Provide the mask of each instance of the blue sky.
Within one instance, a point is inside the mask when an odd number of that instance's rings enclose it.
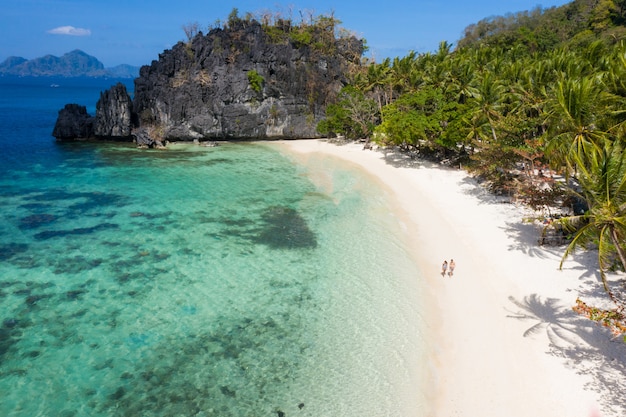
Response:
[[[410,49],[422,53],[436,50],[442,40],[455,44],[461,36],[465,27],[486,17],[533,9],[539,5],[545,8],[567,4],[568,0],[484,0],[480,1],[460,0],[416,0],[406,1],[376,0],[317,0],[284,2],[189,0],[2,0],[0,15],[0,62],[11,56],[19,56],[30,59],[50,54],[58,56],[75,49],[80,49],[98,58],[108,67],[120,64],[145,65],[158,58],[158,54],[184,39],[183,25],[196,22],[205,33],[207,27],[219,19],[225,21],[233,8],[237,8],[241,17],[247,12],[280,11],[286,16],[291,14],[296,21],[300,21],[300,10],[307,16],[312,12],[316,15],[332,13],[342,22],[343,27],[366,39],[370,50],[368,54],[379,61],[386,57],[404,56]]]

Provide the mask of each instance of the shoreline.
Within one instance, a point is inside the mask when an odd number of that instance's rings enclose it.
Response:
[[[432,356],[427,364],[432,404],[426,407],[432,416],[525,416],[611,417],[626,414],[623,398],[626,393],[626,344],[619,340],[610,340],[609,331],[575,314],[571,308],[579,295],[588,301],[602,300],[602,288],[594,271],[595,253],[580,253],[566,261],[562,271],[557,270],[563,247],[543,247],[538,245],[538,226],[521,221],[532,213],[523,207],[507,204],[482,189],[467,173],[410,158],[390,150],[363,150],[363,144],[333,144],[323,140],[289,140],[269,143],[306,164],[306,155],[321,154],[350,162],[380,181],[390,193],[395,214],[407,232],[409,248],[424,278],[429,300],[425,315],[431,317],[427,331],[434,340],[429,350]],[[453,257],[457,266],[453,277],[440,275],[441,263]]]

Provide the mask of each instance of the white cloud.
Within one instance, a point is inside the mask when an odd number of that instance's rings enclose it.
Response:
[[[72,26],[62,26],[47,31],[47,33],[58,35],[81,36],[90,36],[92,32],[88,29],[80,28],[76,28]]]

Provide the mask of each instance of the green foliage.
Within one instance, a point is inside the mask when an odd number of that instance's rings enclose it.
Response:
[[[288,32],[286,32],[283,28],[276,26],[272,26],[268,25],[263,27],[265,35],[268,37],[270,43],[276,44],[280,44],[286,42],[289,38]]]
[[[313,36],[310,30],[306,28],[302,28],[292,32],[289,36],[294,45],[299,48],[305,46],[310,46],[313,41]]]
[[[336,134],[340,134],[350,139],[354,139],[369,138],[378,119],[378,110],[375,102],[353,87],[349,86],[343,89],[340,93],[338,102],[327,106],[326,111],[326,118],[319,123],[317,129],[322,135],[332,136]]]
[[[486,19],[470,26],[455,51],[445,41],[435,53],[417,54],[413,51],[406,56],[364,65],[351,75],[351,85],[343,89],[336,103],[327,106],[325,119],[317,127],[324,134],[340,133],[349,138],[373,137],[379,144],[434,154],[445,160],[469,159],[469,168],[481,176],[494,191],[511,195],[519,193],[534,206],[557,206],[565,194],[576,194],[587,203],[586,213],[564,218],[562,222],[574,239],[565,252],[566,257],[576,248],[594,245],[598,248],[600,273],[604,280],[606,271],[626,268],[626,105],[626,0],[576,0],[564,6]],[[539,181],[527,166],[545,162],[559,174],[576,179],[546,191],[536,188]],[[308,28],[296,33],[313,35],[299,40],[304,44],[322,42],[321,31]],[[614,298],[605,279],[606,290]],[[580,189],[568,188],[577,183]]]
[[[238,15],[239,11],[238,12],[238,8],[234,7],[231,11],[228,16],[227,23],[228,27],[234,28],[241,20]]]
[[[582,195],[587,203],[588,209],[584,214],[567,217],[561,221],[564,226],[575,233],[572,241],[567,248],[563,256],[563,260],[578,247],[585,247],[592,243],[597,244],[600,273],[606,291],[611,295],[612,291],[604,273],[611,268],[616,255],[622,270],[626,270],[626,247],[624,243],[626,239],[626,151],[620,141],[612,142],[608,141],[601,148],[581,149],[571,157],[576,163],[578,173],[577,178],[582,188]]]
[[[258,93],[261,93],[263,85],[265,81],[263,77],[255,70],[252,70],[247,72],[247,76],[249,83],[250,86],[252,90]]]
[[[422,144],[432,148],[443,131],[444,122],[446,121],[444,97],[442,91],[432,88],[423,88],[418,91],[402,95],[397,100],[383,108],[382,115],[383,123],[376,129],[393,144],[412,145],[419,148]]]
[[[469,47],[473,48],[483,45],[504,47],[520,46],[531,52],[547,52],[560,45],[570,44],[574,45],[585,45],[585,40],[590,42],[596,39],[601,39],[607,43],[613,43],[622,39],[626,39],[624,31],[615,31],[615,27],[624,26],[626,13],[623,0],[576,0],[563,6],[544,9],[539,7],[529,12],[527,11],[484,19],[467,27],[464,36],[459,42],[459,47]]]

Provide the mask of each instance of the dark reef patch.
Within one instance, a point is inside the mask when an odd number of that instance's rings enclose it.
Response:
[[[53,222],[59,217],[55,215],[42,213],[43,214],[35,214],[24,217],[20,219],[19,229],[23,230],[34,229]]]
[[[28,202],[19,207],[39,212],[51,209],[49,203],[54,202],[66,202],[71,203],[65,209],[64,217],[74,217],[82,215],[96,209],[101,209],[107,207],[121,207],[125,205],[127,197],[119,194],[100,192],[70,192],[58,189],[52,189],[44,192],[40,192],[29,195],[23,198]],[[40,215],[43,213],[37,213],[34,215]]]
[[[146,168],[154,166],[166,166],[169,164],[173,164],[183,163],[187,166],[192,167],[203,167],[213,163],[212,161],[207,161],[203,153],[178,149],[174,152],[164,152],[152,150],[137,152],[135,147],[127,148],[118,148],[104,148],[100,156],[107,166],[118,166],[138,168]]]
[[[91,227],[70,229],[68,230],[57,230],[45,231],[35,234],[34,237],[39,240],[45,240],[53,238],[64,237],[70,235],[84,235],[89,234],[100,231],[110,229],[116,229],[120,227],[116,224],[110,223],[104,223]]]
[[[25,300],[25,304],[30,307],[34,307],[38,305],[40,301],[50,298],[51,298],[51,295],[47,294],[39,294],[35,295],[29,295]]]
[[[15,318],[8,318],[3,320],[3,327],[9,328],[13,328],[17,326],[19,322],[19,320]]]
[[[12,329],[4,328],[0,328],[0,364],[2,364],[4,357],[16,343],[17,343],[18,339],[14,338]]]
[[[33,212],[37,212],[42,213],[50,210],[51,208],[49,204],[36,202],[37,203],[27,203],[19,205],[19,209],[29,210]]]
[[[304,218],[295,210],[291,208],[282,206],[272,206],[262,216],[264,227],[253,240],[257,243],[266,245],[272,248],[279,249],[305,249],[317,247],[317,241],[314,233],[308,226]]]
[[[72,290],[66,292],[66,299],[74,301],[80,299],[82,295],[83,295],[88,292],[85,290]]]
[[[101,404],[95,406],[102,410],[108,410],[112,416],[142,415],[154,414],[165,415],[195,415],[211,408],[210,415],[229,416],[233,417],[242,415],[242,404],[259,406],[258,413],[246,413],[252,415],[268,415],[277,399],[267,385],[270,380],[273,387],[292,382],[297,373],[297,365],[290,360],[306,348],[298,342],[299,338],[293,327],[299,328],[292,317],[263,315],[253,317],[216,317],[216,327],[204,333],[195,333],[183,338],[169,338],[160,340],[152,346],[142,361],[134,363],[134,369],[126,369],[119,374],[119,380],[123,381],[123,386],[109,386],[109,393]],[[219,365],[222,371],[233,377],[228,380],[207,377],[196,378],[200,369]],[[148,335],[138,334],[129,338],[128,342],[143,344],[148,340]],[[285,355],[265,355],[262,351],[273,351],[277,349],[284,351]],[[257,365],[261,357],[266,361],[261,368]]]
[[[81,255],[70,258],[62,258],[59,262],[54,265],[54,274],[64,274],[68,273],[75,274],[81,273],[95,268],[102,264],[103,260],[101,259],[89,259]]]
[[[0,261],[7,261],[19,254],[27,251],[29,247],[27,244],[15,243],[11,243],[7,244],[0,244]]]
[[[69,208],[74,213],[81,214],[97,208],[110,207],[110,206],[121,207],[125,205],[124,203],[125,197],[117,194],[93,192],[95,193],[82,193],[81,197],[85,199],[85,201],[74,203]]]

